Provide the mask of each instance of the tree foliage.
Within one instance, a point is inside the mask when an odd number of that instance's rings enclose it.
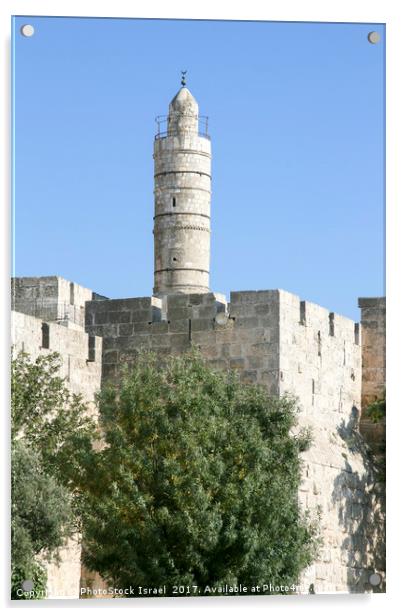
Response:
[[[74,501],[71,490],[73,486],[71,478],[78,470],[77,461],[80,450],[90,449],[94,425],[87,416],[86,407],[79,396],[75,396],[69,392],[63,379],[59,376],[60,358],[56,353],[40,356],[33,362],[26,353],[20,353],[12,360],[11,405],[11,452],[12,456],[11,503],[12,598],[25,598],[16,594],[24,580],[34,581],[35,591],[46,589],[46,574],[43,563],[57,557],[58,550],[78,527],[77,518],[73,510]]]
[[[297,496],[301,470],[300,451],[308,446],[308,434],[295,435],[296,405],[294,399],[270,397],[263,388],[240,383],[233,373],[214,372],[195,352],[176,358],[170,358],[163,364],[153,355],[141,355],[133,368],[127,370],[119,386],[105,386],[98,398],[103,447],[85,454],[80,479],[76,486],[83,498],[84,559],[87,566],[118,587],[137,585],[197,585],[201,592],[206,585],[257,584],[269,583],[287,585],[296,583],[301,571],[312,562],[316,545],[316,527],[299,510]]]
[[[385,392],[383,397],[380,399],[374,401],[366,407],[366,415],[370,418],[373,423],[378,423],[386,419],[386,405]]]
[[[377,448],[374,454],[374,458],[376,462],[378,473],[378,481],[385,485],[386,479],[386,432],[384,427],[382,434],[377,444]],[[382,424],[385,426],[386,420],[386,394],[384,390],[383,396],[368,405],[365,412],[368,418],[375,424]]]

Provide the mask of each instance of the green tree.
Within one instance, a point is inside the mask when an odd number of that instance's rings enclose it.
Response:
[[[296,403],[292,398],[271,398],[263,387],[241,384],[233,373],[214,372],[195,352],[176,358],[170,358],[163,364],[153,355],[140,355],[133,368],[127,369],[120,385],[104,387],[99,397],[100,426],[104,441],[104,447],[85,456],[78,488],[83,496],[84,563],[117,587],[167,585],[170,595],[173,585],[197,585],[202,593],[205,585],[264,584],[290,585],[297,582],[300,572],[312,562],[317,543],[316,526],[299,510],[297,496],[301,470],[300,451],[308,446],[309,438],[306,433],[293,434],[296,423]]]
[[[373,423],[378,423],[385,420],[386,414],[386,405],[385,392],[384,396],[380,399],[374,401],[367,406],[366,413]]]
[[[46,586],[46,574],[43,562],[57,557],[59,549],[78,528],[78,501],[73,498],[73,476],[78,472],[77,455],[85,450],[90,450],[94,424],[88,417],[87,409],[81,398],[70,393],[64,381],[59,375],[60,357],[56,353],[40,356],[33,362],[26,353],[19,353],[12,361],[11,404],[11,505],[11,553],[12,558],[11,595],[13,599],[25,598],[20,594],[23,580],[32,580],[39,599]]]
[[[386,419],[386,394],[384,390],[383,396],[381,398],[374,401],[366,407],[365,415],[375,424],[382,424],[383,430],[374,454],[374,459],[377,465],[378,475],[378,480],[384,484],[386,481],[386,433],[385,429]]]

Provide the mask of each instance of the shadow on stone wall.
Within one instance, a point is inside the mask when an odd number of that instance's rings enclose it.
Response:
[[[345,470],[341,471],[335,480],[332,495],[332,502],[339,507],[338,512],[339,523],[347,535],[342,544],[342,562],[347,568],[347,582],[350,593],[371,592],[385,592],[385,484],[379,480],[379,474],[370,450],[358,430],[359,415],[357,407],[353,407],[350,418],[347,424],[343,419],[337,430],[339,435],[346,445],[345,451],[342,455],[345,459]],[[358,453],[363,460],[364,470],[362,474],[352,470],[352,465],[348,462],[348,457]],[[370,578],[375,572],[381,576],[380,584],[370,584]],[[378,582],[378,578],[371,578],[372,582]]]

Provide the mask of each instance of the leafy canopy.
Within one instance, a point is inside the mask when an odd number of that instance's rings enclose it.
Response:
[[[23,580],[32,580],[38,599],[46,587],[46,572],[43,563],[57,557],[58,549],[65,544],[66,538],[78,529],[71,489],[74,485],[71,478],[78,472],[77,461],[79,452],[90,450],[94,426],[80,397],[69,392],[63,379],[59,376],[60,358],[56,353],[40,356],[33,362],[27,353],[20,353],[12,360],[11,403],[11,452],[12,456],[11,493],[11,541],[12,563],[11,595],[13,599],[26,598],[21,593]]]
[[[176,358],[168,358],[163,365],[153,354],[141,354],[133,368],[127,369],[120,384],[104,387],[98,399],[104,447],[84,456],[79,488],[83,499],[83,516],[85,564],[117,587],[167,585],[169,593],[173,585],[197,585],[201,593],[206,585],[260,584],[289,585],[296,583],[301,571],[312,562],[316,545],[316,528],[299,510],[297,496],[301,470],[300,451],[308,446],[308,434],[293,435],[296,422],[296,404],[293,399],[270,397],[262,387],[242,384],[234,374],[213,371],[199,355],[193,352]]]

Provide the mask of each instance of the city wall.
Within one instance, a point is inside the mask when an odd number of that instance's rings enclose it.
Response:
[[[368,583],[370,572],[384,570],[381,500],[367,452],[367,447],[358,430],[361,419],[361,395],[364,402],[380,394],[384,376],[383,366],[384,332],[382,321],[385,305],[380,299],[375,306],[362,306],[362,326],[283,290],[231,292],[229,304],[223,295],[216,293],[197,293],[109,300],[76,285],[72,297],[70,283],[57,276],[42,279],[19,279],[14,288],[16,305],[40,317],[14,312],[13,340],[16,348],[22,348],[34,356],[54,350],[62,354],[62,370],[72,390],[91,400],[102,382],[118,379],[122,365],[135,361],[140,349],[154,350],[159,356],[182,353],[196,346],[214,369],[235,369],[243,382],[262,384],[273,395],[294,394],[299,400],[299,426],[312,428],[313,445],[303,456],[303,474],[299,494],[300,504],[314,514],[320,509],[323,545],[318,559],[304,574],[302,583],[313,592],[360,592],[371,588]],[[67,554],[61,569],[50,574],[52,592],[65,592],[70,580],[75,589],[78,569]],[[60,312],[54,307],[69,302],[75,309],[59,320]],[[49,350],[43,348],[43,320],[49,316],[48,325]],[[52,313],[48,313],[49,305],[36,300],[51,297]]]
[[[28,352],[32,359],[54,352],[59,352],[61,359],[60,376],[66,379],[66,384],[73,393],[82,394],[83,398],[88,402],[90,411],[95,412],[95,407],[93,402],[95,393],[99,390],[101,384],[102,340],[98,337],[91,337],[81,329],[77,328],[77,324],[73,322],[72,327],[68,327],[68,322],[64,321],[65,325],[50,321],[46,322],[29,314],[13,311],[11,315],[11,340],[14,355],[20,351]],[[79,592],[81,573],[81,549],[80,538],[77,536],[68,540],[66,544],[60,551],[60,563],[46,563],[48,598],[79,598]],[[44,306],[45,314],[57,314],[53,307]],[[51,285],[45,285],[44,288],[51,288]],[[42,329],[45,324],[46,332]]]
[[[222,295],[212,293],[171,295],[163,300],[151,297],[91,302],[86,303],[86,328],[90,334],[104,337],[102,380],[116,379],[123,363],[134,361],[139,348],[153,350],[159,355],[183,352],[196,345],[215,369],[236,369],[244,382],[263,384],[274,395],[290,393],[298,397],[300,409],[299,425],[312,428],[313,446],[304,455],[303,482],[298,495],[302,506],[314,513],[319,509],[322,513],[322,532],[323,544],[319,559],[304,575],[303,583],[309,588],[313,583],[315,592],[360,592],[368,588],[369,574],[384,567],[384,563],[373,556],[382,540],[375,529],[381,518],[379,499],[364,443],[358,432],[361,391],[361,353],[359,324],[281,290],[232,292],[229,305]]]

